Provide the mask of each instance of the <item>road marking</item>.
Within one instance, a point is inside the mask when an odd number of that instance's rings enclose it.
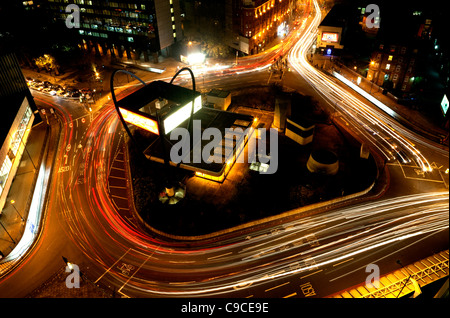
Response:
[[[96,283],[107,273],[126,255],[131,249],[130,247],[119,259],[100,276],[94,283]]]
[[[321,270],[308,274],[304,276],[300,277],[300,279],[302,279],[309,276],[313,275],[322,271],[323,271],[322,268]]]
[[[70,170],[70,166],[62,166],[64,167],[60,167],[58,171],[58,173],[65,172],[69,171]]]
[[[346,260],[345,260],[339,263],[333,265],[333,267],[337,266],[346,262],[353,260],[355,258],[351,258]]]
[[[215,256],[209,257],[207,258],[208,260],[217,258],[227,255],[231,254],[234,252],[229,252],[227,253]]]
[[[153,253],[149,255],[143,263],[142,261],[142,263],[139,267],[129,278],[120,288],[118,291],[119,293],[125,285],[128,284],[128,283],[135,275],[148,260],[153,254]]]
[[[111,195],[112,197],[124,200],[128,200],[129,199],[125,197],[121,197],[116,195]]]
[[[283,297],[284,298],[289,298],[297,295],[297,293],[295,292],[293,293]]]
[[[307,282],[307,283],[300,285],[301,290],[305,297],[309,297],[314,296],[316,295],[315,291],[310,282]]]
[[[113,186],[111,185],[108,187],[112,188],[123,189],[127,189],[127,187],[117,186]]]
[[[282,284],[281,284],[271,288],[265,290],[265,292],[267,292],[274,289],[278,288],[285,285],[289,284],[291,282],[287,282]]]
[[[119,168],[112,166],[111,169],[114,169],[122,171],[127,171],[125,169],[121,168]]]
[[[112,176],[110,174],[109,178],[121,179],[122,180],[126,180],[128,179],[120,177]]]

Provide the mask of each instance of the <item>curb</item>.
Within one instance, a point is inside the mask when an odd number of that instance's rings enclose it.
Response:
[[[301,207],[272,216],[249,222],[226,229],[202,235],[187,236],[183,236],[167,233],[157,229],[146,223],[137,211],[134,204],[134,195],[131,174],[127,163],[125,167],[127,178],[129,193],[129,205],[132,213],[145,228],[163,237],[180,241],[198,241],[218,238],[218,237],[240,231],[246,230],[252,227],[259,226],[271,222],[280,221],[285,218],[294,217],[298,218],[315,214],[320,213],[319,209],[328,208],[333,205],[335,205],[360,197],[369,193],[374,187],[378,177],[364,190],[346,196]],[[124,151],[125,163],[129,162],[129,158],[128,147],[124,144]],[[387,189],[385,186],[380,193],[377,193],[377,197],[381,196]],[[377,162],[374,156],[375,165]]]
[[[43,197],[40,202],[39,207],[41,210],[41,214],[35,234],[36,235],[33,240],[27,248],[27,250],[17,259],[8,259],[9,254],[5,257],[1,259],[0,264],[5,264],[7,265],[0,269],[0,278],[3,278],[7,276],[21,264],[26,257],[27,253],[34,249],[42,234],[42,230],[45,223],[45,218],[47,210],[49,192],[51,185],[51,180],[54,170],[52,164],[51,167],[46,184]],[[41,166],[43,161],[54,163],[57,153],[56,147],[52,156],[51,151],[50,153],[51,128],[47,130],[45,143],[41,152],[42,160],[40,164]],[[53,141],[56,145],[59,144],[61,133],[61,127],[59,122],[58,127],[55,132],[55,140]],[[37,173],[34,181],[33,192],[35,189],[35,185],[37,181],[39,173]],[[29,201],[27,204],[29,210],[31,202],[33,196],[30,196]],[[28,216],[27,221],[28,223]]]

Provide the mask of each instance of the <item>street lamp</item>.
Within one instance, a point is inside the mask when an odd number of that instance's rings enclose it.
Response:
[[[17,213],[21,218],[22,222],[24,222],[24,219],[17,209],[14,204],[15,204],[15,200],[11,200],[10,202],[13,207]]]

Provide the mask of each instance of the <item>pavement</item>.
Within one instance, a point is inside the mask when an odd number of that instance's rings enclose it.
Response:
[[[2,226],[0,229],[0,251],[4,256],[1,258],[6,258],[16,246],[20,240],[28,224],[27,219],[36,181],[41,163],[44,157],[45,145],[48,140],[49,128],[45,123],[42,122],[32,127],[27,144],[15,177],[10,188],[6,203],[2,211],[0,211],[0,222]],[[4,268],[0,258],[0,276]],[[15,200],[13,205],[10,200]]]

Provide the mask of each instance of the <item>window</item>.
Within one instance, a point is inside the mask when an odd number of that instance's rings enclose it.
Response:
[[[388,61],[392,61],[393,59],[393,55],[389,55],[388,57]]]
[[[397,81],[398,79],[398,74],[394,74],[393,77],[393,81]]]
[[[127,38],[128,42],[134,42],[134,38],[133,37],[129,37]]]
[[[0,193],[1,193],[3,189],[9,174],[10,170],[12,166],[12,163],[9,157],[10,156],[6,156],[4,161],[1,167],[0,172]]]
[[[401,68],[401,66],[399,65],[397,65],[395,70],[396,72],[400,72]]]
[[[390,64],[386,64],[386,68],[384,69],[389,70],[390,68]]]

